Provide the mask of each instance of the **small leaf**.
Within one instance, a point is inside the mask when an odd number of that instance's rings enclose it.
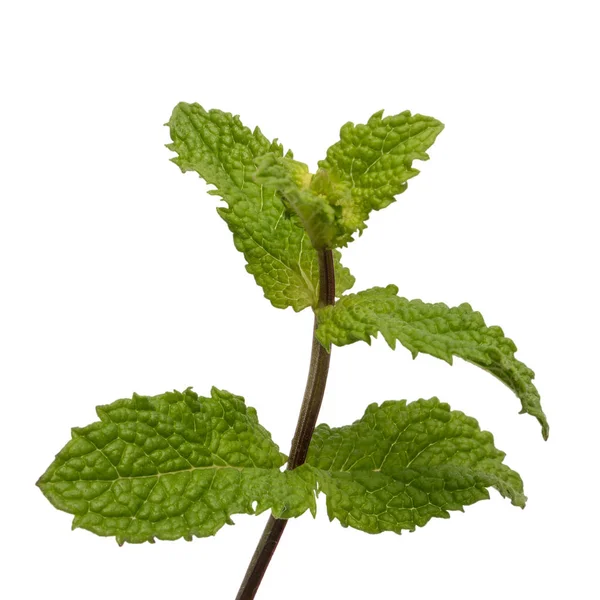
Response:
[[[326,158],[319,162],[320,169],[315,176],[311,185],[314,190],[323,191],[323,187],[337,192],[331,196],[331,203],[339,213],[338,220],[346,235],[340,236],[338,245],[344,245],[353,239],[349,236],[356,231],[362,232],[371,211],[385,208],[395,200],[395,196],[406,190],[408,180],[420,172],[411,166],[414,160],[428,160],[427,150],[445,126],[434,118],[405,111],[396,115],[383,117],[383,110],[372,116],[366,124],[347,123],[341,128],[339,141],[328,149]],[[347,188],[349,194],[344,193]]]
[[[315,175],[310,174],[306,165],[287,157],[279,157],[271,153],[261,161],[257,174],[257,181],[275,189],[288,209],[291,217],[306,231],[314,248],[319,249],[344,246],[352,240],[352,235],[357,228],[349,221],[349,216],[355,212],[355,206],[349,186],[337,181],[322,169]]]
[[[464,506],[489,498],[488,487],[494,487],[515,506],[524,507],[526,501],[520,476],[502,463],[505,454],[494,447],[493,437],[489,432],[481,431],[475,420],[433,398],[414,402],[393,401],[370,405],[362,418],[351,425],[333,429],[326,425],[318,425],[312,440],[307,460],[316,475],[319,488],[327,497],[327,508],[330,519],[337,518],[343,526],[350,526],[370,533],[412,531],[418,526],[423,526],[433,517],[447,518],[451,510],[463,510]]]
[[[316,335],[320,342],[327,348],[332,344],[343,346],[360,340],[368,342],[380,332],[393,350],[397,340],[416,357],[421,352],[440,358],[451,364],[453,356],[457,356],[474,364],[493,374],[510,388],[521,400],[523,413],[527,413],[537,418],[541,425],[544,439],[548,438],[549,426],[541,406],[539,394],[533,383],[534,372],[515,358],[516,346],[512,340],[505,337],[501,328],[496,326],[487,327],[480,313],[475,311],[466,303],[452,309],[442,303],[430,304],[397,296],[398,288],[392,284],[384,288],[376,287],[359,293],[346,295],[334,307],[326,307],[318,311],[319,324]]]
[[[180,103],[175,108],[168,124],[173,143],[167,146],[179,155],[171,160],[184,171],[195,171],[208,183],[217,187],[209,193],[221,196],[228,206],[217,209],[233,234],[236,248],[244,254],[247,264],[246,269],[263,289],[265,295],[277,309],[291,306],[296,311],[318,304],[318,259],[305,231],[289,218],[287,209],[274,187],[257,183],[256,178],[257,162],[267,154],[283,157],[283,147],[275,141],[269,142],[257,127],[253,132],[243,125],[238,117],[218,110],[205,111],[200,105]],[[353,285],[354,279],[347,269],[339,264],[340,255],[337,251],[334,255],[336,275],[336,292],[339,296]],[[291,151],[285,155],[291,159]]]
[[[96,408],[100,421],[83,428],[73,429],[72,437],[37,483],[54,507],[75,515],[73,527],[86,529],[103,536],[115,536],[119,543],[212,536],[225,524],[232,524],[231,516],[235,514],[258,514],[270,508],[276,517],[286,518],[299,516],[308,509],[315,513],[314,477],[308,472],[283,472],[279,469],[287,460],[266,430],[259,425],[255,410],[245,405],[243,398],[212,388],[210,399],[200,397],[190,389],[151,397],[137,395]]]
[[[256,180],[266,186],[276,189],[291,217],[296,220],[298,225],[306,231],[313,247],[317,249],[333,248],[336,234],[336,221],[335,212],[325,197],[317,195],[308,189],[312,176],[309,172],[307,165],[287,157],[279,157],[273,153],[265,156],[259,164]]]
[[[427,150],[444,126],[434,119],[406,111],[398,115],[382,118],[382,112],[373,115],[366,125],[345,124],[341,130],[341,140],[328,150],[326,159],[319,163],[320,169],[312,176],[305,164],[295,161],[291,157],[273,153],[266,157],[259,168],[257,181],[276,190],[291,214],[296,216],[298,225],[306,230],[314,247],[318,249],[345,246],[353,240],[353,234],[364,229],[371,210],[379,210],[394,201],[394,196],[405,191],[407,180],[419,173],[411,166],[414,159],[428,160]]]

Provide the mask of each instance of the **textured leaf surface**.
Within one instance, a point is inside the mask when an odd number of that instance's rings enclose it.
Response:
[[[383,110],[372,116],[366,124],[347,123],[341,128],[339,141],[328,149],[326,158],[318,163],[322,174],[318,173],[313,182],[313,188],[318,189],[326,178],[338,192],[333,202],[339,214],[339,219],[347,233],[363,230],[371,210],[381,210],[394,201],[394,197],[406,190],[408,180],[420,172],[412,166],[414,160],[428,160],[427,150],[445,126],[435,119],[406,111],[396,115],[383,117]],[[349,236],[341,239],[342,245],[351,240]],[[350,190],[350,197],[342,191],[345,187]]]
[[[258,166],[257,181],[277,190],[284,204],[289,210],[290,214],[307,233],[314,248],[321,249],[334,247],[337,227],[335,211],[324,196],[313,193],[308,187],[312,178],[305,164],[294,160],[288,157],[279,157],[272,153],[265,156]]]
[[[276,516],[287,518],[300,515],[308,508],[315,511],[314,480],[309,472],[281,472],[280,467],[287,461],[269,434],[258,422],[255,410],[245,405],[243,398],[212,388],[210,399],[201,397],[189,389],[151,397],[135,395],[132,399],[122,399],[97,409],[100,420],[86,427],[73,429],[71,439],[37,483],[54,507],[75,515],[73,526],[83,528],[103,536],[115,536],[119,543],[212,536],[237,513],[257,514],[270,508]]]
[[[526,501],[520,476],[502,463],[505,454],[494,447],[492,434],[480,430],[475,420],[433,398],[408,404],[404,401],[387,401],[380,406],[373,404],[368,407],[363,418],[349,426],[333,429],[326,425],[318,426],[313,437],[307,461],[316,474],[319,487],[327,496],[327,508],[330,519],[337,518],[343,526],[350,526],[371,533],[411,530],[424,525],[433,517],[447,518],[450,510],[462,510],[464,506],[489,498],[488,487],[494,487],[515,506],[524,507]]]
[[[313,246],[318,249],[344,246],[352,240],[352,235],[362,223],[360,207],[353,198],[350,187],[323,169],[313,176],[306,165],[287,157],[280,157],[270,154],[261,162],[258,173],[258,181],[275,189],[299,226],[306,230]]]
[[[269,153],[283,158],[283,148],[277,141],[269,142],[257,127],[253,132],[243,125],[238,117],[218,110],[205,111],[200,105],[181,103],[175,107],[168,125],[173,143],[167,147],[179,155],[172,160],[184,171],[195,171],[207,182],[217,188],[209,192],[223,198],[228,205],[217,209],[233,234],[236,248],[244,254],[247,262],[246,269],[263,289],[265,296],[278,308],[292,307],[297,311],[318,304],[318,258],[306,232],[289,218],[286,208],[274,187],[256,182],[257,161]],[[339,263],[340,254],[335,252],[336,291],[339,296],[353,285],[355,279]]]
[[[398,287],[391,285],[384,288],[375,288],[345,296],[333,307],[327,307],[319,311],[319,324],[316,335],[322,344],[329,349],[331,344],[342,346],[361,340],[368,342],[380,332],[391,348],[395,348],[396,340],[412,352],[414,358],[421,352],[440,358],[451,364],[453,356],[457,356],[474,364],[493,374],[510,388],[521,400],[523,412],[533,415],[541,423],[544,439],[548,437],[549,427],[541,406],[539,394],[533,383],[534,372],[513,356],[517,349],[513,341],[505,337],[501,328],[496,326],[487,327],[480,313],[475,311],[467,303],[451,308],[442,303],[430,304],[397,296]]]

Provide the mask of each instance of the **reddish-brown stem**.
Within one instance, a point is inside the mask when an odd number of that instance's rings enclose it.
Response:
[[[326,386],[330,360],[330,355],[314,336],[317,325],[317,318],[315,314],[310,365],[304,397],[288,461],[288,469],[294,469],[305,462],[310,442],[316,425]],[[271,516],[268,521],[250,563],[235,600],[250,600],[254,598],[287,523],[287,519],[277,519]],[[335,280],[332,250],[322,250],[318,252],[319,262],[319,307],[335,304]]]

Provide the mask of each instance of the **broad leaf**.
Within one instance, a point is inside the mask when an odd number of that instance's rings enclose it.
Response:
[[[427,150],[445,126],[434,118],[417,114],[412,116],[409,110],[393,116],[383,117],[383,110],[372,116],[366,124],[347,123],[341,128],[339,141],[328,149],[326,158],[318,163],[320,168],[310,187],[318,191],[333,190],[332,203],[339,214],[338,218],[347,235],[339,240],[341,246],[352,240],[350,234],[364,229],[371,210],[379,210],[386,207],[395,200],[395,196],[406,190],[408,180],[420,172],[411,166],[414,160],[428,160]]]
[[[275,516],[286,518],[301,515],[306,509],[315,510],[314,480],[309,472],[283,472],[279,469],[287,460],[269,434],[258,422],[255,410],[245,405],[243,398],[212,388],[210,399],[200,397],[190,389],[151,397],[137,395],[96,408],[100,421],[83,428],[73,429],[71,439],[37,483],[54,507],[74,515],[73,528],[85,528],[101,536],[115,536],[120,543],[212,536],[225,524],[232,524],[231,517],[235,513],[257,514],[271,508]]]
[[[548,437],[549,427],[541,406],[539,394],[533,383],[534,372],[513,356],[517,349],[513,341],[505,337],[501,328],[496,326],[487,327],[480,313],[473,310],[467,303],[451,308],[442,303],[430,304],[397,296],[398,288],[392,284],[384,288],[377,287],[361,292],[345,296],[334,306],[319,310],[319,324],[316,334],[320,342],[327,348],[332,344],[343,346],[360,340],[368,342],[380,332],[393,350],[397,340],[416,357],[421,352],[440,358],[451,364],[453,356],[457,356],[474,364],[493,374],[510,388],[521,400],[523,413],[531,414],[541,423],[544,440]]]
[[[184,171],[195,171],[208,183],[217,187],[209,193],[221,196],[228,206],[217,209],[233,234],[236,248],[243,253],[248,263],[246,267],[273,305],[279,308],[292,307],[296,312],[318,303],[318,258],[306,232],[289,218],[288,210],[274,187],[256,182],[257,162],[267,154],[283,157],[283,148],[277,141],[269,142],[257,127],[253,132],[242,124],[239,117],[217,110],[205,111],[200,105],[180,103],[175,108],[168,124],[173,143],[167,146],[179,155],[171,160]],[[355,279],[339,262],[340,254],[335,252],[336,291],[339,296],[353,285]],[[286,156],[293,157],[289,151]]]
[[[320,424],[314,434],[307,461],[316,475],[319,489],[327,495],[327,508],[330,519],[337,518],[343,526],[349,526],[371,533],[390,531],[414,530],[418,526],[423,526],[433,517],[447,518],[451,510],[462,510],[465,506],[490,497],[487,488],[494,487],[515,506],[524,507],[526,501],[520,476],[502,463],[505,454],[495,448],[492,434],[480,430],[475,420],[434,399],[413,402],[393,401],[370,405],[361,419],[348,427],[332,428]]]

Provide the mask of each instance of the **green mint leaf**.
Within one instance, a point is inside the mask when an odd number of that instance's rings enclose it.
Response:
[[[308,170],[308,166],[303,163],[271,153],[265,156],[258,166],[257,181],[271,188],[276,189],[282,201],[289,211],[290,216],[306,231],[314,248],[318,249],[331,248],[335,245],[336,231],[336,216],[334,210],[325,197],[316,194],[308,189],[312,176]]]
[[[287,460],[266,430],[259,425],[255,409],[245,406],[243,398],[213,388],[209,398],[200,397],[190,389],[151,397],[137,395],[96,408],[100,421],[86,427],[72,429],[72,437],[37,483],[54,507],[75,515],[72,528],[83,528],[103,536],[115,536],[119,544],[149,541],[211,536],[230,521],[233,514],[258,514],[270,508],[277,517],[288,518],[298,516],[308,509],[315,513],[314,477],[305,471],[284,473],[279,469]]]
[[[436,398],[413,402],[393,401],[370,405],[362,418],[351,425],[333,429],[326,425],[318,425],[312,440],[306,463],[314,469],[319,488],[327,497],[327,508],[330,519],[337,518],[343,526],[349,526],[371,533],[390,531],[414,530],[418,526],[423,526],[433,517],[449,518],[448,510],[462,510],[464,506],[489,498],[488,487],[494,487],[515,506],[524,507],[526,501],[520,476],[502,463],[505,454],[495,448],[492,434],[480,430],[476,420],[450,408]]]
[[[184,172],[195,171],[208,183],[217,187],[209,193],[220,196],[228,205],[217,209],[233,234],[236,248],[244,254],[247,262],[246,269],[263,289],[265,296],[275,307],[284,308],[290,306],[296,311],[318,304],[318,258],[306,232],[289,218],[288,211],[276,189],[256,181],[257,162],[267,154],[283,157],[283,147],[275,141],[269,142],[257,127],[253,132],[243,125],[238,117],[218,110],[205,111],[199,104],[180,103],[175,108],[168,124],[172,141],[167,147],[179,155],[171,160]],[[340,295],[354,284],[354,279],[347,269],[339,264],[340,253],[334,255],[336,274],[336,292]],[[291,151],[285,155],[291,159]]]
[[[510,388],[521,400],[523,413],[527,413],[537,418],[541,425],[544,439],[548,438],[549,426],[541,406],[539,394],[532,381],[534,377],[533,371],[515,358],[516,346],[512,340],[505,337],[501,328],[496,326],[487,327],[480,313],[473,310],[467,303],[451,308],[442,303],[430,304],[397,296],[398,288],[392,284],[383,289],[378,287],[345,296],[334,306],[319,310],[319,324],[316,334],[320,342],[327,348],[332,344],[343,346],[360,340],[368,342],[380,332],[390,347],[394,350],[397,340],[416,357],[421,352],[440,358],[451,364],[454,355],[474,364],[493,374]]]
[[[318,173],[312,175],[305,164],[274,153],[265,160],[259,170],[259,181],[276,190],[291,213],[296,215],[298,224],[306,230],[314,247],[318,249],[345,246],[353,240],[353,233],[364,230],[371,210],[379,210],[394,201],[394,196],[406,190],[407,180],[420,172],[412,167],[412,160],[428,160],[426,152],[444,126],[434,119],[420,115],[412,115],[407,111],[398,115],[382,118],[382,111],[373,115],[366,125],[347,124],[342,127],[340,142],[329,148],[326,160],[320,161]]]
[[[427,150],[445,126],[434,118],[417,114],[412,116],[409,110],[393,116],[383,117],[383,111],[375,113],[366,124],[347,123],[341,128],[339,141],[328,149],[326,158],[319,162],[320,170],[311,183],[312,190],[327,194],[338,215],[340,226],[345,232],[339,239],[339,245],[344,245],[352,239],[351,234],[356,231],[363,232],[371,210],[379,210],[386,207],[395,200],[395,196],[406,190],[408,180],[420,172],[411,166],[414,160],[428,160]]]
[[[357,229],[350,217],[356,213],[356,207],[349,186],[333,179],[326,171],[320,169],[316,175],[309,173],[307,165],[287,157],[280,157],[270,153],[260,164],[257,176],[258,181],[276,189],[291,215],[302,228],[306,230],[313,246],[318,249],[346,246],[352,239],[352,235]]]

